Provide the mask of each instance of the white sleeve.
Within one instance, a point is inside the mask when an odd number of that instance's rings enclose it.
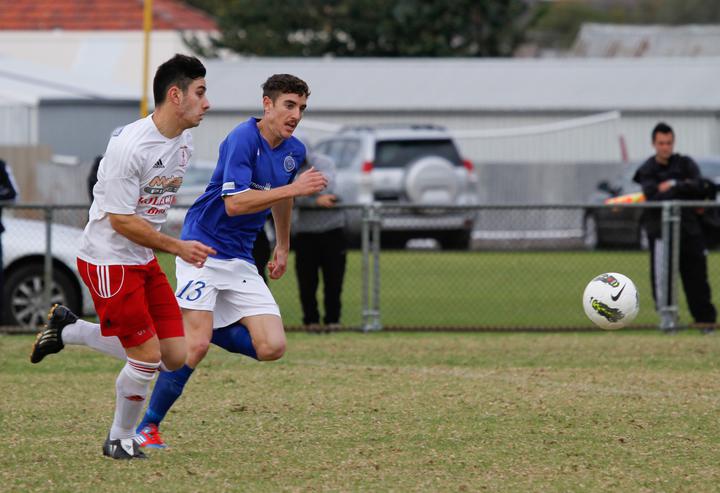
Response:
[[[102,178],[104,182],[104,199],[100,207],[106,212],[117,214],[134,214],[140,197],[140,168],[139,164],[142,158],[137,151],[133,152],[121,146],[109,146],[108,151],[101,164],[103,169]]]

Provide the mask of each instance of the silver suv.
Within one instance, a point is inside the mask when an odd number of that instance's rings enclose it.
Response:
[[[468,248],[474,223],[473,211],[445,209],[433,206],[476,204],[476,176],[471,162],[462,159],[455,142],[444,127],[432,125],[378,126],[350,126],[331,136],[320,140],[313,147],[313,151],[332,157],[337,166],[336,191],[341,203],[352,204],[379,202],[383,204],[382,240],[391,243],[403,242],[413,238],[435,238],[444,248]],[[361,226],[359,214],[349,214],[348,231],[352,237],[357,237]],[[429,208],[392,208],[398,205],[427,205]]]

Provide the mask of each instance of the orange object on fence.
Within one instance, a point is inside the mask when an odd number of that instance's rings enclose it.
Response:
[[[627,194],[609,198],[604,201],[605,204],[623,204],[640,203],[645,202],[645,195],[641,192],[637,192],[635,193]]]

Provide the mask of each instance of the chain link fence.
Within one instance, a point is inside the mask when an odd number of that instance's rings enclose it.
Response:
[[[648,207],[662,208],[667,242],[679,236],[681,206],[715,213],[719,204],[677,202],[664,204],[572,205],[520,205],[464,207],[405,207],[376,204],[363,206],[338,205],[346,219],[347,258],[341,292],[342,310],[340,321],[341,328],[365,330],[495,330],[499,331],[590,330],[594,328],[582,310],[581,297],[587,282],[602,272],[620,272],[634,280],[640,294],[640,313],[634,323],[634,327],[671,329],[688,325],[691,320],[684,297],[678,295],[678,282],[667,283],[673,290],[663,294],[664,304],[656,311],[652,296],[646,236],[639,222],[640,213]],[[3,259],[4,263],[3,324],[9,330],[33,331],[42,324],[50,303],[62,303],[92,319],[92,301],[76,271],[75,256],[87,215],[87,205],[69,206],[12,205],[4,207]],[[279,280],[269,281],[289,330],[305,330],[295,265],[295,251],[291,252],[287,273]],[[720,255],[712,248],[707,257],[711,287],[720,279]],[[185,209],[177,205],[165,230],[171,234],[179,234]],[[174,285],[174,258],[164,253],[157,256]],[[678,279],[677,265],[665,260],[662,275],[674,282]],[[320,275],[317,297],[321,314],[325,312],[323,281]]]

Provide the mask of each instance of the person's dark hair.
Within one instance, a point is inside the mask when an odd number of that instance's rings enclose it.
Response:
[[[180,54],[176,54],[175,56],[159,66],[155,74],[153,85],[153,93],[156,107],[161,105],[165,100],[168,91],[172,86],[176,86],[184,92],[185,92],[193,80],[206,76],[206,70],[202,63],[195,57]]]
[[[304,81],[297,77],[289,74],[275,74],[268,78],[266,82],[262,85],[263,95],[269,97],[273,102],[282,94],[295,94],[308,97],[310,96],[310,91],[307,84]]]
[[[673,129],[667,124],[663,122],[659,122],[654,128],[652,132],[652,142],[654,142],[657,134],[659,133],[666,134],[672,134],[674,135]]]

